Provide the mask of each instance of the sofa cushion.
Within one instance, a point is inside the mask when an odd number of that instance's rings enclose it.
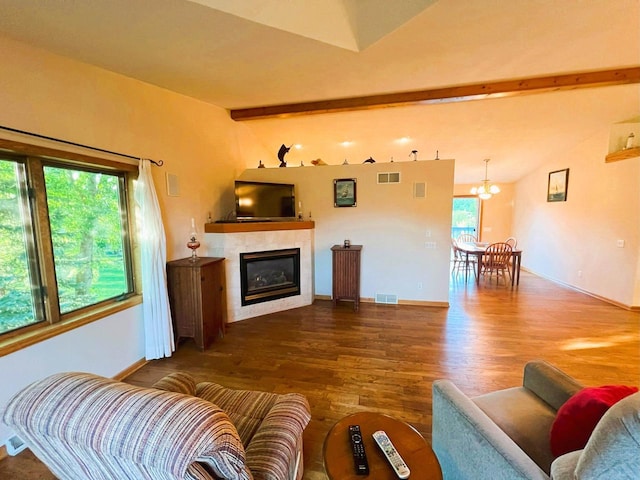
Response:
[[[217,405],[227,413],[236,427],[245,448],[249,445],[260,424],[274,406],[280,395],[267,392],[231,389],[211,382],[201,382],[196,385],[196,396]]]
[[[262,419],[247,416],[232,412],[228,413],[228,414],[231,421],[236,428],[245,448],[249,445],[255,434],[262,423]]]
[[[584,388],[570,398],[558,411],[550,431],[550,447],[554,456],[558,457],[566,453],[584,448],[593,430],[607,410],[618,401],[638,391],[637,387],[614,385]]]
[[[473,402],[531,458],[544,472],[549,473],[551,464],[554,458],[550,450],[548,441],[550,428],[557,412],[549,405],[525,387],[515,387],[479,396],[472,398]]]
[[[280,480],[291,477],[295,468],[297,456],[301,449],[302,433],[311,418],[309,405],[305,397],[296,393],[282,394],[231,389],[209,382],[202,382],[196,385],[196,393],[198,397],[214,403],[225,410],[237,430],[246,450],[247,464],[255,479],[266,480]]]

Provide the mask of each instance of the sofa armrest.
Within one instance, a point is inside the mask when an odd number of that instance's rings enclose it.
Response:
[[[610,479],[636,479],[640,470],[640,393],[636,393],[617,402],[605,413],[596,426],[584,449],[567,453],[557,458],[553,463],[551,469],[554,479],[561,480],[572,480],[576,478],[587,480]]]
[[[305,397],[299,394],[292,393],[281,395],[264,419],[246,449],[248,466],[256,480],[279,480],[295,478],[295,470],[299,452],[302,446],[302,434],[311,417],[309,405]]]
[[[575,472],[575,478],[586,479],[637,479],[640,468],[640,391],[624,398],[616,403],[605,413],[596,426],[583,451],[577,464]]]
[[[478,480],[485,479],[497,480],[501,479],[510,480],[522,479],[533,480],[549,480],[548,475],[529,458],[520,447],[516,444],[468,397],[449,380],[436,380],[433,385],[432,445],[440,463],[445,478]]]
[[[98,474],[88,477],[86,471],[98,471],[102,478],[160,478],[182,478],[194,462],[201,461],[209,464],[214,474],[224,478],[244,480],[252,478],[245,463],[245,451],[235,428],[224,411],[209,402],[192,396],[135,386],[90,374],[70,372],[53,375],[28,386],[12,398],[4,414],[4,422],[16,430],[38,457],[52,469],[58,478],[98,478]]]
[[[537,360],[526,363],[524,370],[523,381],[523,386],[535,394],[557,411],[569,398],[583,388],[581,384],[568,375],[546,361],[540,360]]]

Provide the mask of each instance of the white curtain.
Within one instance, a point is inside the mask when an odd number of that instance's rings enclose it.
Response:
[[[168,298],[166,275],[166,238],[160,210],[151,172],[151,162],[146,159],[140,159],[139,176],[136,186],[135,197],[139,207],[140,215],[137,219],[139,227],[139,240],[141,255],[141,266],[143,297],[143,309],[145,340],[145,356],[147,360],[170,357],[175,349],[171,316]]]

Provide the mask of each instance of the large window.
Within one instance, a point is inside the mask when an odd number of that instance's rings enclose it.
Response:
[[[41,283],[35,265],[31,217],[29,206],[24,164],[13,160],[0,159],[0,250],[2,254],[0,258],[0,334],[9,331],[43,321],[42,297],[38,288]]]
[[[0,153],[0,268],[0,335],[10,335],[24,330],[45,327],[125,298],[134,292],[129,227],[127,173],[116,168],[82,163]]]

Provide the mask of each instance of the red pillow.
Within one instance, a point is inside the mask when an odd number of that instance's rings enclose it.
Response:
[[[572,396],[558,411],[550,432],[550,444],[552,453],[556,457],[572,451],[583,449],[596,425],[607,410],[618,401],[638,391],[637,387],[617,385],[584,388]]]

